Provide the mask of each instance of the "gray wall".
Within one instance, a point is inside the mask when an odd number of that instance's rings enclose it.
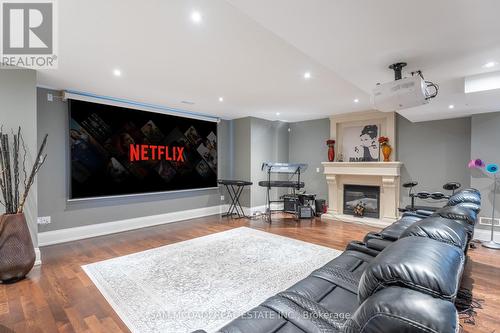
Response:
[[[397,119],[397,155],[400,161],[404,163],[401,173],[401,184],[410,180],[416,180],[419,184],[416,190],[437,191],[443,192],[442,186],[447,182],[454,181],[460,182],[463,188],[470,186],[470,175],[467,165],[471,152],[471,117],[413,123],[398,114]],[[402,207],[409,203],[406,189],[401,191]],[[419,201],[420,204],[429,205],[438,205],[433,201],[425,202]]]
[[[493,113],[472,115],[471,132],[471,158],[482,158],[487,164],[492,163],[500,164],[500,111]],[[493,197],[493,183],[491,177],[481,170],[471,170],[471,186],[481,191],[482,197],[482,203],[481,216],[491,217]],[[495,219],[500,217],[500,187],[498,185],[495,210]],[[485,228],[489,229],[492,227],[477,224],[477,228]]]
[[[302,177],[306,185],[307,192],[317,194],[317,198],[328,199],[328,189],[321,162],[327,161],[327,149],[326,142],[330,137],[330,122],[327,117],[326,119],[322,119],[292,123],[290,125],[289,152],[289,161],[292,163],[306,163],[310,165]],[[320,173],[315,170],[319,167]]]
[[[18,69],[0,69],[0,126],[3,126],[3,130],[9,133],[11,129],[17,130],[20,125],[22,128],[22,132],[25,144],[28,151],[27,160],[28,173],[37,154],[36,101],[36,73],[34,70]],[[33,242],[36,248],[38,243],[36,217],[37,219],[37,180],[30,189],[30,194],[24,212],[30,229]],[[4,212],[3,208],[0,204],[0,212]],[[45,165],[44,169],[48,168]]]
[[[32,118],[37,120],[38,130],[38,140],[41,140],[43,133],[49,133],[48,150],[48,161],[39,174],[38,209],[39,216],[52,216],[52,224],[40,226],[40,232],[139,217],[162,214],[171,212],[218,205],[221,203],[220,190],[203,190],[175,193],[156,194],[124,198],[114,198],[73,202],[67,202],[67,140],[68,112],[66,103],[57,98],[52,102],[47,101],[48,90],[38,88],[38,117]],[[229,122],[221,121],[218,128],[219,135],[218,139],[219,145],[218,157],[219,171],[219,178],[230,177],[231,160],[228,143],[231,130]],[[50,91],[55,95],[60,95],[60,92]]]
[[[251,205],[253,207],[265,205],[266,201],[266,188],[258,186],[259,181],[267,179],[267,173],[261,170],[262,162],[288,162],[289,158],[289,131],[288,133],[289,124],[278,121],[271,121],[252,117],[250,118],[251,124],[251,181],[255,184],[252,186]],[[275,200],[282,194],[286,192],[286,189],[279,189],[273,188],[271,194],[271,198]],[[286,179],[287,175],[273,175],[273,179]]]
[[[231,179],[246,180],[251,181],[251,167],[252,163],[251,158],[251,119],[247,117],[245,118],[236,119],[231,121],[232,135],[232,155],[234,159],[233,163],[233,167],[231,171]],[[241,195],[240,202],[243,207],[251,207],[251,188],[246,186]]]

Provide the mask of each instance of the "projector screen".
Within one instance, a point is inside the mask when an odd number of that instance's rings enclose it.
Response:
[[[217,123],[213,122],[165,114],[69,99],[69,108],[70,184],[70,199],[76,199],[173,191],[217,187]]]

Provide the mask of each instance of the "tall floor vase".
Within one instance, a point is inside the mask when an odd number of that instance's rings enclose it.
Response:
[[[26,222],[24,213],[18,214],[5,214],[0,216],[0,280],[4,283],[11,283],[25,278],[33,267],[35,260],[35,253],[29,229]]]
[[[490,241],[487,241],[482,243],[483,247],[489,248],[492,249],[500,249],[500,244],[494,241],[494,236],[495,206],[496,196],[497,180],[496,173],[494,176],[494,180],[493,201],[492,215],[491,224],[491,237]]]

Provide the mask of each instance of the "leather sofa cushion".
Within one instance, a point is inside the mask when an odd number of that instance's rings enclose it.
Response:
[[[476,214],[476,215],[480,213],[481,207],[480,205],[475,203],[463,202],[464,203],[459,203],[453,206],[454,207],[461,207],[469,209],[475,212]],[[445,206],[448,207],[452,207],[450,206]]]
[[[458,332],[459,327],[457,311],[451,302],[445,301],[413,290],[396,287],[390,287],[380,291],[365,301],[361,305],[350,319],[345,323],[344,332],[349,333],[403,333],[408,332],[415,333],[419,332],[426,333],[432,332],[449,333],[453,333]]]
[[[468,243],[469,238],[465,226],[459,222],[467,223],[462,221],[456,221],[437,216],[433,216],[417,222],[404,231],[400,238],[414,236],[431,238],[435,240],[453,245],[464,251]]]
[[[440,209],[433,215],[438,216],[449,219],[455,220],[459,220],[464,221],[472,225],[475,225],[477,219],[477,215],[475,211],[469,208],[458,205],[459,206],[450,206],[444,207]]]
[[[382,230],[380,234],[384,239],[393,240],[398,240],[401,235],[403,231],[407,229],[407,227],[418,221],[422,220],[422,217],[415,216],[411,216],[407,215],[402,217],[397,221]]]
[[[361,276],[363,272],[374,257],[366,254],[355,251],[347,250],[339,256],[320,268],[312,272],[310,276],[298,282],[285,291],[292,292],[307,298],[319,304],[332,313],[352,313],[358,305],[357,296],[357,289]]]
[[[368,240],[373,238],[382,239],[382,235],[378,232],[369,232],[364,236],[363,241],[365,244]]]
[[[217,331],[223,333],[241,333],[248,332],[271,333],[277,332],[282,333],[300,333],[304,332],[313,333],[320,333],[329,332],[334,333],[341,332],[342,325],[345,320],[339,320],[325,309],[321,306],[313,302],[298,295],[288,292],[284,292],[270,298],[257,307],[244,314]]]
[[[479,191],[475,189],[465,189],[458,192],[451,196],[448,201],[447,206],[452,206],[457,205],[457,204],[466,202],[469,203],[473,203],[479,205],[481,204],[481,196]]]
[[[370,248],[364,242],[358,241],[352,241],[347,245],[346,250],[358,251],[359,252],[365,253],[369,255],[374,257],[378,255],[380,251],[376,249]]]
[[[372,261],[365,270],[360,280],[358,292],[358,299],[361,304],[369,297],[379,291],[390,286],[401,286],[447,300],[454,301],[457,293],[464,265],[464,252],[455,246],[437,241],[429,238],[417,237],[407,237],[399,240],[390,245],[376,257]]]
[[[378,239],[374,238],[369,240],[368,240],[366,244],[369,249],[373,249],[380,252],[381,251],[385,249],[388,245],[392,244],[393,241],[384,239]]]

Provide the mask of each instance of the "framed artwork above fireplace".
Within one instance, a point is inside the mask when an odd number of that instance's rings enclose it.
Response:
[[[380,152],[378,138],[382,136],[388,137],[394,152],[394,160],[397,160],[396,151],[396,145],[397,145],[395,132],[396,120],[396,116],[394,112],[367,111],[354,113],[335,115],[330,117],[330,139],[334,139],[338,148],[338,156],[342,155],[344,162],[376,162],[380,161]]]
[[[380,160],[380,150],[378,141],[380,128],[382,127],[377,123],[367,123],[363,125],[347,126],[343,127],[342,153],[346,162],[372,162]]]

